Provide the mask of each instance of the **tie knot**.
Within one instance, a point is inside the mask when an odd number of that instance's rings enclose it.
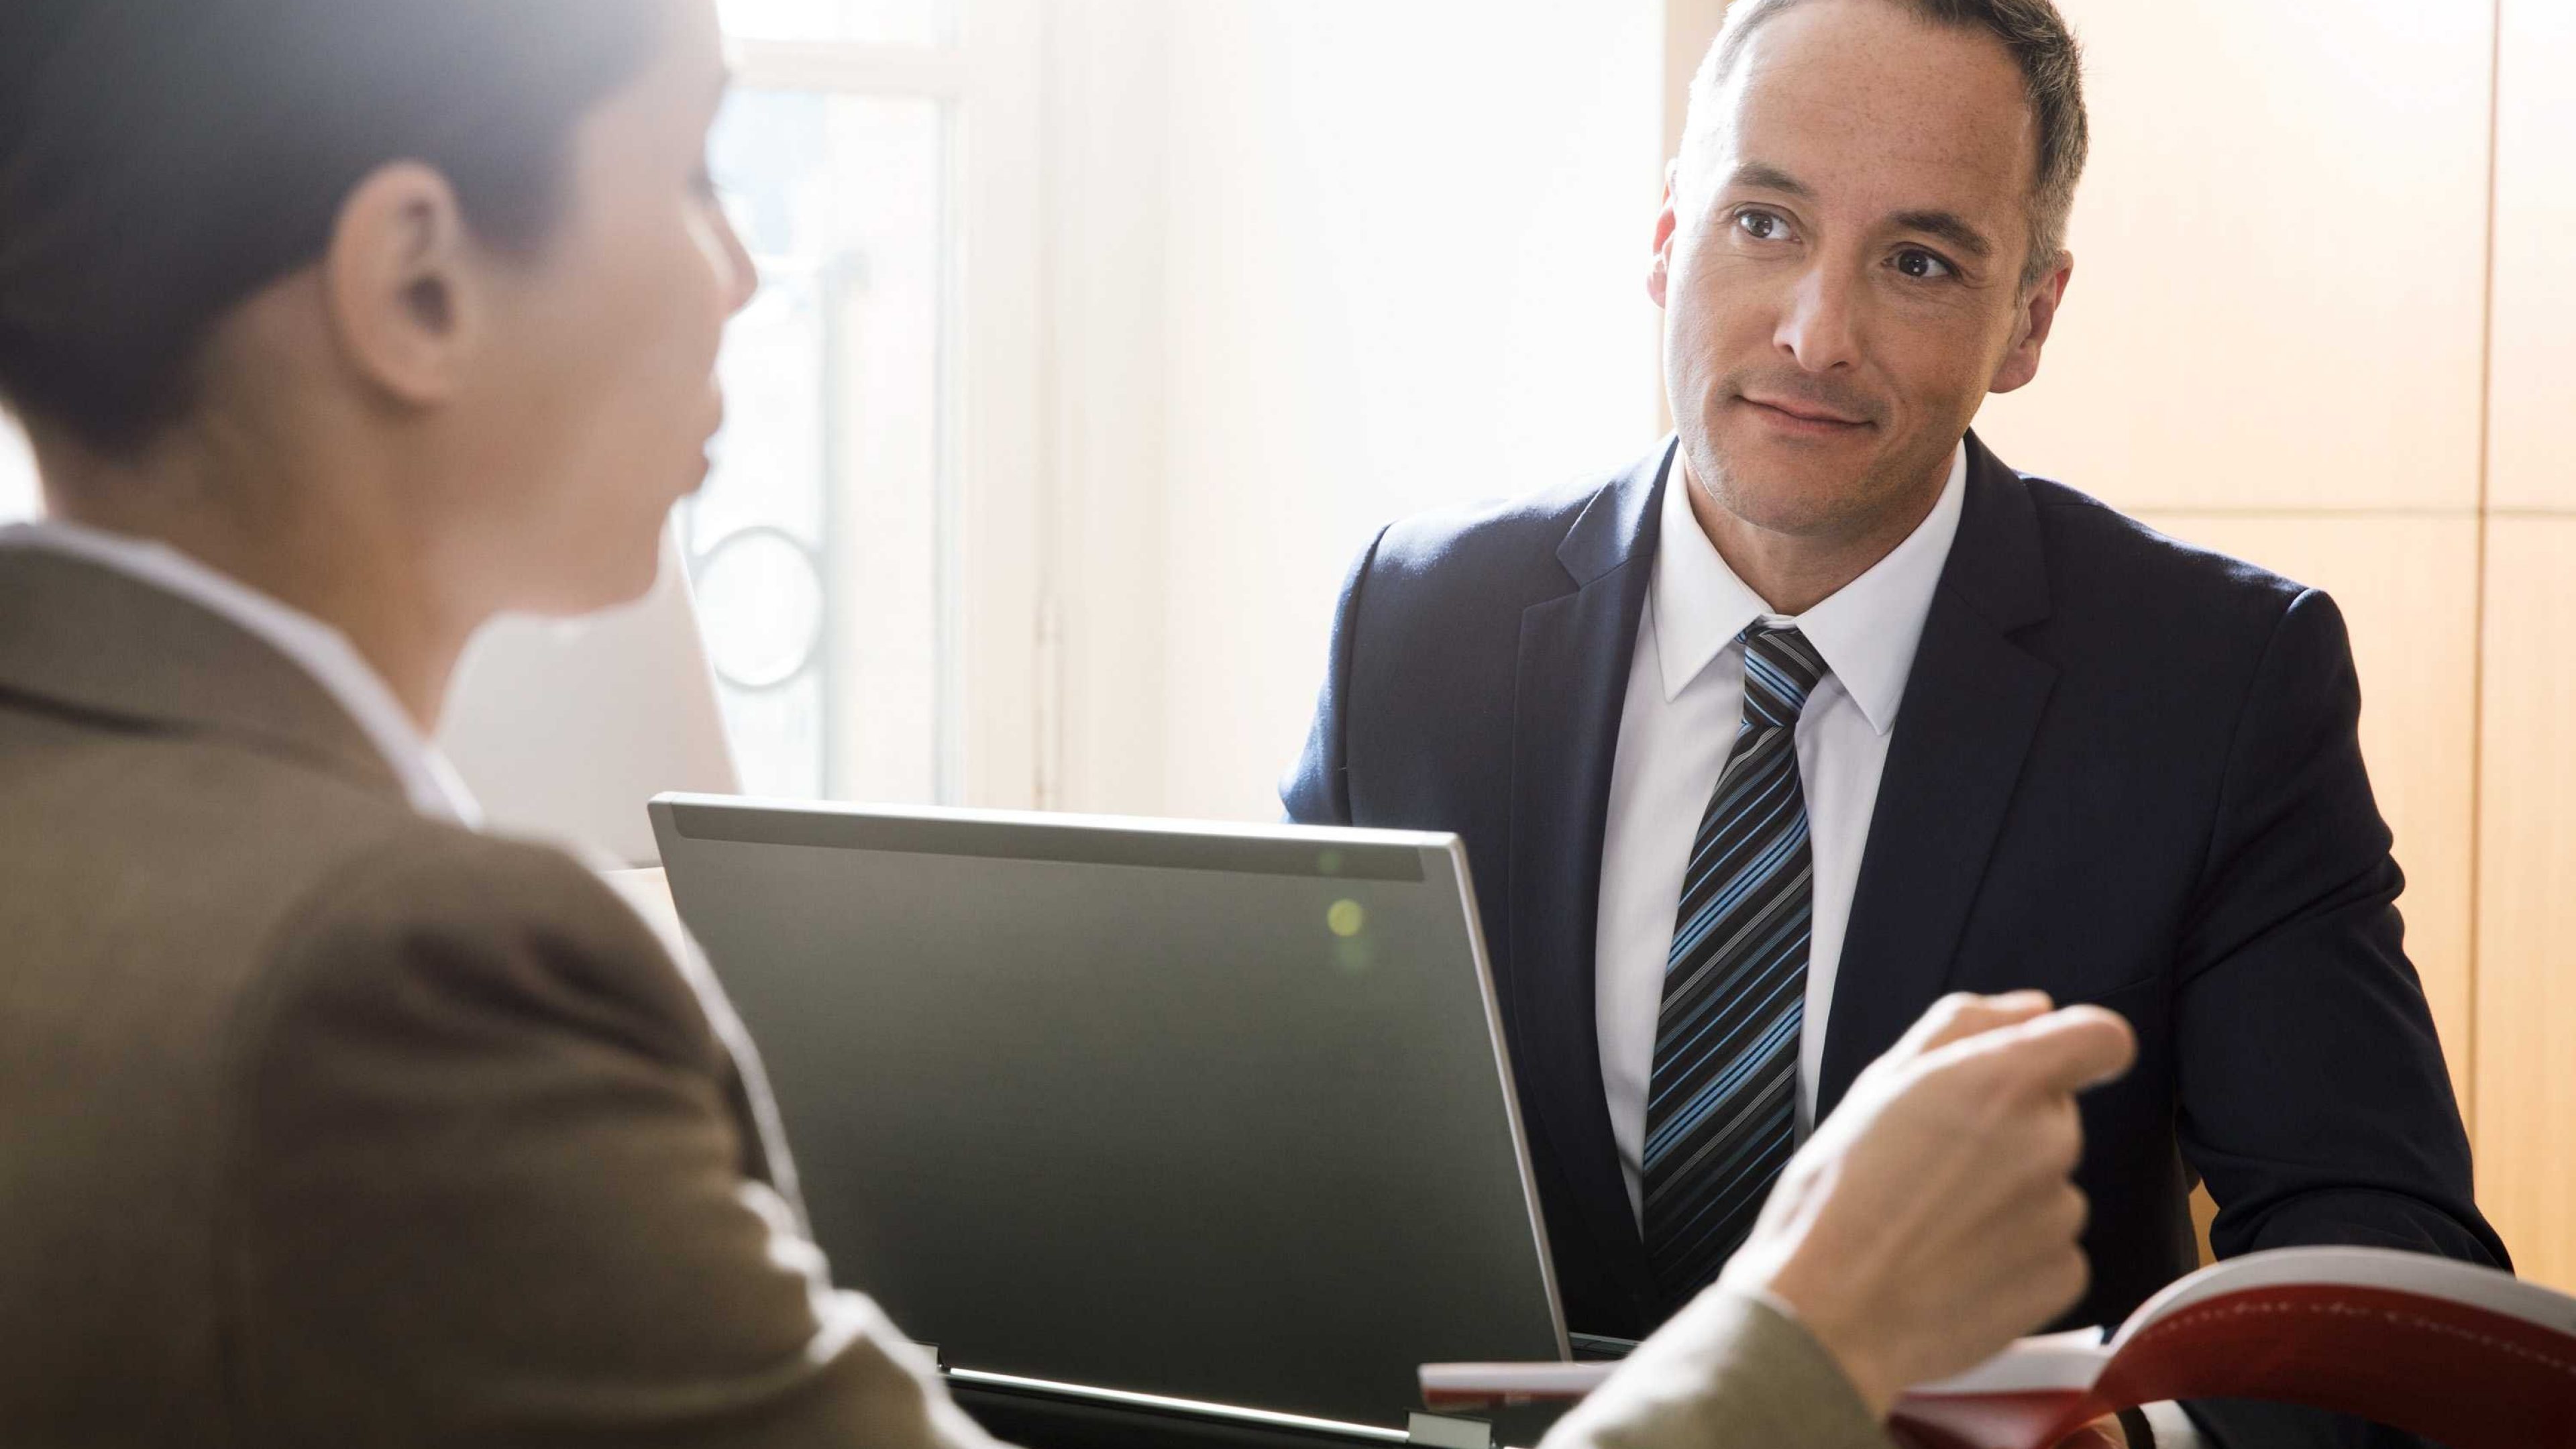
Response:
[[[1795,628],[1776,628],[1757,623],[1744,630],[1745,660],[1745,722],[1770,728],[1793,727],[1827,667],[1813,645]]]

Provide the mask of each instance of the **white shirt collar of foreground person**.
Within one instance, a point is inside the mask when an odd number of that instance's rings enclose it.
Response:
[[[1797,627],[1828,665],[1795,734],[1811,834],[1813,921],[1799,1063],[1798,1119],[1801,1136],[1810,1125],[1837,965],[1892,730],[1924,627],[1963,514],[1968,454],[1961,443],[1938,501],[1916,530],[1870,570],[1799,617],[1780,617],[1731,569],[1695,520],[1677,453],[1665,485],[1655,563],[1621,718],[1601,869],[1595,976],[1596,1020],[1606,1098],[1633,1210],[1642,1200],[1642,1147],[1656,1027],[1682,883],[1700,819],[1732,748],[1742,710],[1743,630],[1760,620]]]
[[[202,607],[273,647],[311,676],[355,722],[400,781],[410,805],[421,815],[474,829],[481,827],[481,809],[451,766],[420,731],[388,685],[341,631],[160,543],[55,520],[0,527],[0,547],[44,548],[90,562]]]

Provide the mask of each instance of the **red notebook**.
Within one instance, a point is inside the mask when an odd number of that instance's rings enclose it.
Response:
[[[2022,1340],[1968,1373],[1910,1391],[1897,1404],[1891,1428],[1899,1439],[1923,1449],[2046,1449],[2078,1427],[2123,1408],[2174,1399],[2247,1398],[2280,1401],[2351,1414],[2422,1435],[2454,1449],[2535,1449],[2576,1445],[2576,1300],[2487,1268],[2383,1249],[2327,1247],[2264,1251],[2214,1265],[2169,1285],[2109,1335],[2094,1329]],[[1455,1411],[1583,1396],[1616,1367],[1608,1363],[1425,1364],[1420,1381],[1429,1408]]]

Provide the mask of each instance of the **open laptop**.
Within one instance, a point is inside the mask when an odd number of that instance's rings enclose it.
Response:
[[[1567,1349],[1462,848],[1455,836],[954,811],[764,804],[707,796],[663,796],[650,809],[675,903],[758,1044],[780,1106],[817,1238],[840,1282],[868,1291],[961,1377],[1022,1377],[1376,1426],[1405,1425],[1421,1362],[1564,1357]]]

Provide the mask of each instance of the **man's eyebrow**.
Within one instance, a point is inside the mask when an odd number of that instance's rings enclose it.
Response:
[[[1926,234],[1945,240],[1978,260],[1989,259],[1995,251],[1994,244],[1980,231],[1955,213],[1943,210],[1897,212],[1889,221],[1899,229]]]
[[[1756,161],[1740,163],[1728,181],[1731,187],[1766,190],[1803,198],[1810,194],[1808,189],[1798,180],[1776,166]]]

